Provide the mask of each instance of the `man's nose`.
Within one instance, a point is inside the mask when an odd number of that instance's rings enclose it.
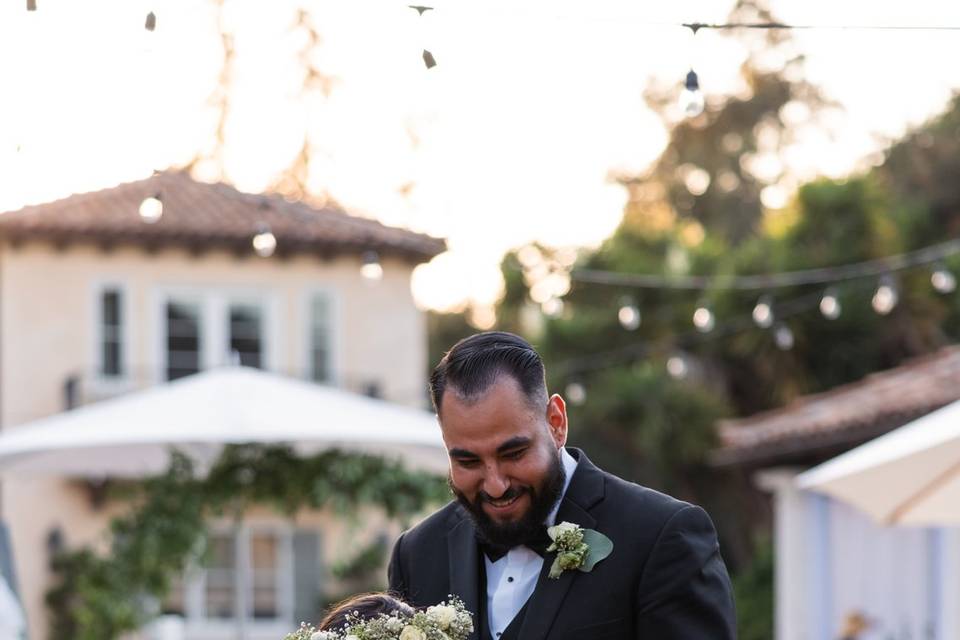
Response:
[[[510,483],[504,474],[503,475],[497,465],[487,466],[483,481],[483,491],[492,498],[496,499],[501,497],[508,490]]]

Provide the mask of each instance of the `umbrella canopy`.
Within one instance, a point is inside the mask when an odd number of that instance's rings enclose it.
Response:
[[[211,370],[142,391],[132,393],[19,426],[0,435],[0,474],[33,473],[92,478],[115,477],[139,477],[161,473],[167,468],[171,450],[176,449],[195,458],[201,467],[215,460],[224,445],[245,443],[290,444],[305,456],[329,448],[341,448],[401,458],[411,467],[440,472],[447,469],[447,458],[434,414],[249,368],[232,367]]]
[[[944,407],[889,433],[849,451],[800,475],[797,479],[798,486],[833,496],[863,510],[879,522],[886,524],[933,525],[960,525],[960,400]]]

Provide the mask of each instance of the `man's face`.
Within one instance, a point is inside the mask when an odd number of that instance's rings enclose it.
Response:
[[[440,416],[441,429],[450,459],[450,484],[460,501],[473,515],[483,534],[491,541],[500,544],[511,544],[530,529],[541,524],[554,505],[563,485],[564,475],[558,451],[566,442],[567,422],[563,400],[555,394],[544,406],[536,407],[510,375],[502,375],[479,397],[467,403],[458,396],[455,389],[448,389],[442,398]]]

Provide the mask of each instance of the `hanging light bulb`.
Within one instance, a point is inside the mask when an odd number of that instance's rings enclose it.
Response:
[[[679,354],[668,358],[666,365],[668,375],[675,379],[684,379],[688,374],[689,368],[685,358]]]
[[[822,315],[829,320],[837,319],[841,315],[842,309],[837,293],[833,288],[828,288],[824,293],[819,304],[819,308]]]
[[[622,327],[629,331],[634,331],[640,326],[642,318],[640,310],[635,301],[631,298],[627,297],[620,301],[620,307],[618,311],[618,320]]]
[[[795,340],[794,335],[790,327],[780,322],[774,330],[774,340],[776,345],[780,350],[787,351],[793,348]]]
[[[383,276],[383,269],[377,251],[365,251],[362,257],[361,275],[366,280],[372,282],[380,281]]]
[[[151,224],[158,222],[163,214],[163,205],[160,193],[156,193],[155,195],[146,197],[141,203],[139,209],[139,215],[144,222]]]
[[[754,322],[758,327],[765,328],[769,328],[772,324],[774,320],[774,316],[772,306],[772,298],[767,295],[763,295],[758,301],[753,309],[752,314]]]
[[[899,298],[895,283],[892,278],[887,275],[880,279],[880,283],[872,299],[872,307],[879,315],[887,315],[894,309],[898,302]]]
[[[437,64],[435,58],[432,53],[428,49],[423,49],[422,56],[425,66],[428,70],[434,68]]]
[[[421,39],[424,43],[428,42],[429,30],[430,32],[429,20],[427,25],[424,24],[425,21],[424,14],[435,9],[433,7],[418,5],[407,5],[412,9],[417,11],[420,25]],[[425,46],[422,52],[422,59],[427,70],[434,68],[437,64],[435,57]]]
[[[692,68],[687,75],[679,99],[679,104],[680,108],[686,117],[692,118],[698,116],[703,112],[705,104],[703,95],[700,90],[698,76]]]
[[[262,225],[252,239],[252,245],[255,251],[260,257],[267,258],[273,255],[277,246],[277,239],[266,225]]]
[[[568,383],[565,389],[565,395],[567,400],[573,405],[577,406],[581,405],[585,402],[587,393],[583,384],[576,381]]]
[[[956,277],[943,265],[939,263],[931,275],[931,284],[937,292],[945,294],[953,292],[956,288]]]
[[[715,326],[715,318],[713,312],[705,305],[700,305],[695,311],[693,315],[693,323],[697,330],[703,333],[707,333],[713,330]]]
[[[155,13],[151,11],[146,17],[145,24],[145,30],[152,32],[156,29],[156,17]]]
[[[541,309],[544,314],[550,317],[558,317],[562,312],[564,307],[564,303],[562,299],[558,297],[549,298],[541,304]]]

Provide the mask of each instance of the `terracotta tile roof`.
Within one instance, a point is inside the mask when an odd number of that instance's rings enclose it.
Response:
[[[824,452],[837,453],[902,425],[960,398],[960,345],[945,348],[935,353],[909,361],[900,367],[873,374],[859,381],[823,393],[803,397],[782,408],[742,419],[720,421],[718,425],[721,447],[712,453],[712,462],[719,466],[749,463],[760,466],[781,463],[787,459]]]
[[[54,202],[26,207],[0,215],[0,237],[13,242],[40,239],[60,244],[87,241],[108,245],[134,244],[151,249],[174,246],[196,250],[223,248],[243,253],[252,252],[252,237],[266,224],[277,239],[277,254],[313,253],[325,256],[374,250],[383,255],[393,255],[415,262],[424,262],[445,250],[445,242],[437,238],[383,225],[373,220],[352,216],[337,207],[315,208],[301,202],[290,202],[277,195],[258,195],[243,193],[228,185],[197,182],[185,172],[158,173],[149,178],[94,192],[73,195]],[[144,198],[159,194],[163,204],[163,216],[151,225],[140,218],[139,207]]]

